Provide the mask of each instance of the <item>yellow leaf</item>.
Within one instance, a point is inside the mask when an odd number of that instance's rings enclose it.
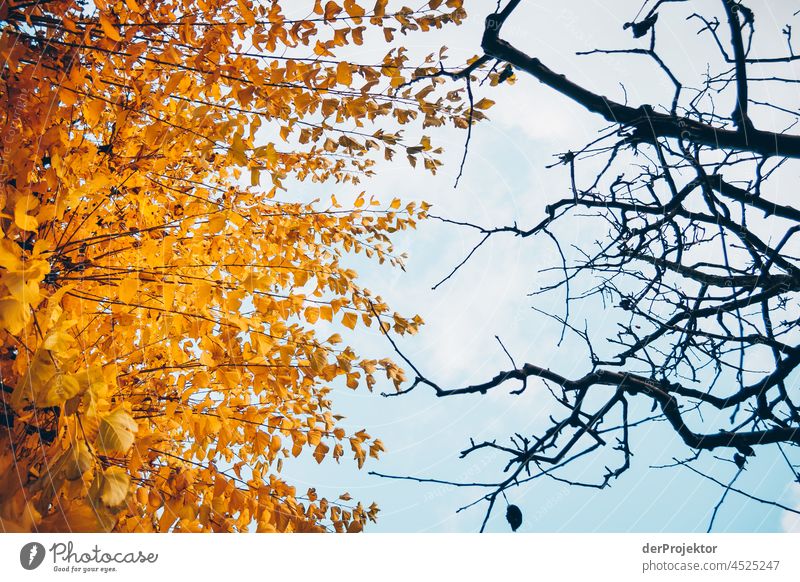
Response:
[[[337,66],[336,75],[337,83],[349,87],[352,83],[352,73],[351,66],[347,62],[341,61]]]
[[[113,40],[118,42],[122,41],[122,38],[108,15],[101,13],[99,17],[99,21],[105,35]]]
[[[91,127],[97,126],[100,121],[105,108],[106,103],[99,99],[92,99],[84,104],[83,108],[84,118],[87,124]]]
[[[111,466],[102,473],[99,477],[101,481],[99,496],[101,501],[108,507],[112,508],[117,507],[123,504],[127,497],[130,484],[130,477],[123,468],[116,466]]]
[[[141,13],[142,11],[141,7],[138,4],[135,0],[125,0],[125,3],[130,10],[137,13]]]
[[[88,392],[95,398],[105,397],[107,390],[107,385],[101,367],[92,367],[90,368],[83,368],[75,374],[75,376],[80,386],[80,393]]]
[[[477,109],[485,110],[489,108],[495,104],[495,102],[487,98],[483,98],[473,105]]]
[[[272,435],[269,446],[270,452],[274,454],[281,450],[282,443],[281,442],[281,438],[277,435]]]
[[[243,19],[244,19],[247,26],[251,27],[255,26],[256,22],[255,14],[251,9],[248,2],[241,0],[237,0],[238,6]]]
[[[67,480],[75,480],[80,479],[85,472],[92,466],[93,458],[85,442],[81,440],[70,448],[65,454],[67,455],[66,462],[64,466],[64,474]]]
[[[330,20],[336,17],[336,15],[340,13],[342,9],[337,3],[331,0],[325,5],[324,14],[324,20]]]
[[[118,453],[126,453],[130,448],[133,443],[138,427],[136,422],[121,406],[114,410],[102,418],[100,422],[97,443],[97,447],[101,452]]]
[[[26,195],[17,200],[14,209],[14,217],[15,223],[20,229],[35,232],[38,228],[38,222],[35,217],[28,215],[27,212],[35,208],[38,204],[38,199],[34,196],[30,195]]]
[[[373,14],[377,17],[383,17],[386,13],[386,7],[388,3],[388,0],[377,0],[375,6],[373,10]]]
[[[310,356],[310,365],[311,369],[315,374],[319,374],[322,370],[327,364],[327,352],[323,349],[319,349],[313,351]]]
[[[56,352],[63,352],[69,349],[75,343],[75,339],[67,333],[59,330],[55,330],[47,335],[41,346],[44,349]]]
[[[20,246],[7,239],[0,240],[0,267],[12,271],[17,271],[22,269],[23,264],[21,260],[21,250]]]
[[[357,19],[365,15],[365,9],[360,6],[356,4],[355,0],[345,0],[344,7],[348,14],[355,19]]]
[[[118,299],[124,303],[129,304],[138,291],[140,281],[138,277],[132,276],[125,279],[119,284],[117,292],[118,292]]]
[[[305,309],[304,315],[308,323],[313,324],[319,319],[320,311],[318,307],[309,307]]]
[[[43,407],[58,406],[81,393],[81,388],[80,384],[75,376],[61,373],[55,373],[45,387],[45,389],[37,392],[41,392],[34,398],[33,404],[38,407]]]
[[[253,440],[253,444],[254,452],[259,455],[264,453],[268,449],[270,442],[270,435],[263,431],[258,431],[255,436]]]
[[[10,297],[0,299],[0,326],[7,330],[10,334],[15,335],[19,334],[31,318],[30,309],[19,301]]]
[[[247,165],[248,159],[246,153],[246,145],[239,136],[234,136],[229,150],[234,161],[240,165]]]
[[[320,442],[316,447],[313,453],[313,456],[318,463],[321,463],[329,450],[329,448],[324,442]]]
[[[350,329],[354,329],[358,320],[357,314],[351,312],[347,312],[343,315],[343,319],[342,321],[343,325],[344,325]]]
[[[176,285],[172,284],[163,284],[163,304],[164,308],[168,310],[172,310],[174,304],[176,289]]]
[[[38,304],[40,297],[39,283],[42,279],[35,273],[29,272],[28,268],[17,272],[10,271],[4,273],[0,279],[7,289],[10,294],[24,305],[33,304]]]
[[[254,151],[254,157],[261,159],[265,159],[270,167],[274,167],[278,161],[278,154],[275,148],[274,143],[268,143],[267,145],[258,147]]]

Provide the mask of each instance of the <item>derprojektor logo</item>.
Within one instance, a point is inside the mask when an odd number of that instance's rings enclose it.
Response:
[[[20,562],[23,568],[27,570],[33,570],[41,565],[45,557],[45,549],[43,545],[37,542],[30,542],[23,546],[20,552]]]

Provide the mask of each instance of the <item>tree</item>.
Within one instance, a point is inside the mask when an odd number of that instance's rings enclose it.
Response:
[[[378,370],[399,384],[403,373],[391,360],[361,360],[334,330],[374,324],[376,314],[391,319],[395,333],[414,333],[422,320],[393,313],[381,299],[360,287],[344,259],[347,253],[360,253],[400,267],[389,237],[425,216],[427,208],[394,200],[385,205],[362,194],[350,210],[337,203],[291,201],[291,184],[307,180],[354,184],[372,171],[373,155],[401,152],[435,172],[438,153],[427,138],[412,142],[385,127],[467,125],[468,110],[459,95],[390,90],[400,85],[407,58],[395,37],[461,22],[461,0],[433,0],[417,11],[378,0],[371,10],[352,0],[308,3],[211,0],[50,1],[0,4],[1,97],[3,101],[0,189],[0,526],[5,531],[322,531],[360,531],[378,507],[320,498],[312,488],[303,493],[279,477],[283,459],[307,451],[319,462],[352,454],[359,466],[382,451],[382,442],[363,430],[347,435],[330,403],[331,382],[339,378],[350,388],[374,384]],[[380,63],[358,63],[335,57],[351,45],[361,45],[367,36],[389,51]]]
[[[468,90],[490,70],[499,83],[515,74],[529,75],[608,124],[592,143],[559,155],[555,166],[565,168],[564,197],[546,206],[541,221],[526,227],[480,225],[449,218],[443,220],[477,232],[481,239],[465,261],[490,237],[507,234],[554,243],[564,262],[551,270],[559,277],[540,291],[566,293],[564,314],[553,316],[565,333],[574,334],[585,346],[585,375],[572,378],[533,362],[518,365],[507,351],[512,365],[484,382],[468,386],[444,387],[397,350],[415,375],[401,393],[426,385],[439,397],[482,395],[502,389],[519,395],[538,379],[550,389],[557,409],[548,428],[537,435],[514,433],[507,442],[472,442],[460,455],[498,454],[507,461],[505,473],[489,483],[440,482],[484,489],[485,523],[505,491],[544,476],[587,487],[605,488],[630,469],[637,427],[662,421],[689,452],[675,462],[711,479],[692,462],[714,456],[735,466],[736,478],[723,486],[722,502],[751,457],[764,447],[778,447],[794,480],[800,478],[790,456],[800,441],[800,395],[797,391],[800,271],[797,237],[800,215],[786,185],[795,183],[800,153],[800,136],[792,130],[799,120],[793,91],[795,54],[791,23],[778,30],[746,2],[723,0],[702,4],[653,0],[621,27],[631,33],[631,47],[577,47],[584,58],[630,58],[633,64],[615,99],[593,90],[591,80],[577,82],[551,69],[536,56],[535,36],[524,34],[525,47],[508,41],[503,33],[512,21],[518,39],[527,22],[518,16],[523,0],[505,0],[486,18],[480,53],[460,70],[428,70],[415,75],[410,82],[463,83]],[[628,104],[624,85],[642,83],[647,65],[667,80],[668,90],[654,103]],[[616,329],[591,329],[592,323],[570,318],[570,307],[579,301],[596,301],[617,311]],[[662,24],[688,44],[699,35],[707,52],[694,52],[699,78],[663,46]],[[568,471],[593,455],[607,455],[604,473],[577,479]],[[604,224],[605,239],[571,241],[579,220]],[[447,278],[452,285],[459,264]]]

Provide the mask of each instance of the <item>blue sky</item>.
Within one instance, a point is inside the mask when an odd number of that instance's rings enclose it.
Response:
[[[568,336],[559,348],[560,326],[531,308],[558,314],[564,311],[562,291],[539,297],[526,296],[552,278],[539,269],[559,264],[555,248],[548,238],[493,237],[454,278],[435,291],[430,288],[451,271],[479,239],[474,232],[431,220],[395,238],[396,247],[410,255],[405,272],[354,257],[351,263],[361,275],[361,284],[384,297],[394,309],[407,315],[419,313],[427,323],[418,336],[399,340],[403,350],[425,374],[443,385],[462,385],[488,379],[509,363],[494,337],[498,334],[517,362],[534,362],[573,377],[587,372],[585,347]],[[379,391],[392,389],[388,382],[373,393],[336,387],[333,406],[353,431],[363,428],[384,441],[387,451],[379,462],[370,459],[362,472],[351,462],[317,464],[308,455],[284,464],[284,478],[302,488],[313,486],[321,493],[337,494],[346,489],[358,500],[377,502],[383,510],[372,532],[478,531],[485,504],[457,514],[455,510],[479,497],[482,491],[369,477],[366,471],[463,481],[497,481],[504,459],[488,454],[457,458],[471,438],[504,440],[511,432],[532,433],[542,429],[555,409],[550,394],[536,381],[519,397],[499,388],[488,395],[439,399],[423,387],[398,398],[381,398]],[[401,158],[378,166],[377,176],[357,188],[302,184],[290,186],[290,197],[324,197],[334,193],[342,203],[355,197],[362,188],[382,199],[427,200],[436,214],[486,225],[533,224],[542,218],[544,205],[566,194],[564,168],[545,169],[555,153],[587,143],[601,126],[596,119],[528,77],[520,76],[516,85],[475,90],[497,102],[489,113],[491,120],[475,127],[463,178],[456,190],[453,185],[464,143],[463,131],[428,129],[435,144],[445,146],[444,167],[436,177],[411,167]],[[521,531],[705,531],[721,488],[684,468],[656,469],[648,468],[688,454],[672,431],[660,423],[651,423],[633,431],[633,467],[607,490],[581,489],[543,478],[507,492],[509,501],[520,506],[525,516]],[[580,9],[531,0],[507,28],[508,37],[542,58],[547,65],[618,99],[621,80],[640,79],[625,86],[630,103],[654,102],[667,86],[665,80],[631,55],[601,60],[574,56],[574,51],[599,46],[630,46],[630,38],[620,25],[634,17],[641,2],[615,2],[616,14],[600,2],[581,2]],[[779,450],[762,447],[736,485],[748,493],[790,504],[800,503],[800,496]],[[714,531],[800,531],[800,521],[731,492],[716,519]],[[425,54],[448,44],[453,63],[478,51],[483,17],[495,2],[469,3],[481,6],[462,28],[410,38],[412,53]],[[615,313],[590,300],[571,312],[572,321],[588,325],[601,335],[613,329]],[[693,72],[690,56],[701,46],[688,45],[685,24],[676,21],[668,55],[689,73],[700,74],[703,63]],[[346,339],[364,356],[386,356],[392,348],[379,333],[363,329]],[[579,220],[562,225],[561,235],[583,243],[603,234],[598,224]],[[734,476],[735,465],[706,456],[697,466],[725,482]],[[610,458],[601,455],[576,466],[573,475],[599,478]],[[488,531],[508,531],[501,506],[489,521]],[[369,42],[352,60],[374,61]]]

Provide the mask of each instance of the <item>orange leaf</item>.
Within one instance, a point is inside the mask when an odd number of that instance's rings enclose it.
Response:
[[[120,35],[118,30],[107,14],[101,13],[99,17],[99,22],[103,31],[107,37],[115,41],[119,42],[123,40],[122,36]]]
[[[358,320],[357,314],[351,312],[347,312],[343,315],[343,319],[342,321],[343,325],[344,325],[350,329],[354,329]]]

